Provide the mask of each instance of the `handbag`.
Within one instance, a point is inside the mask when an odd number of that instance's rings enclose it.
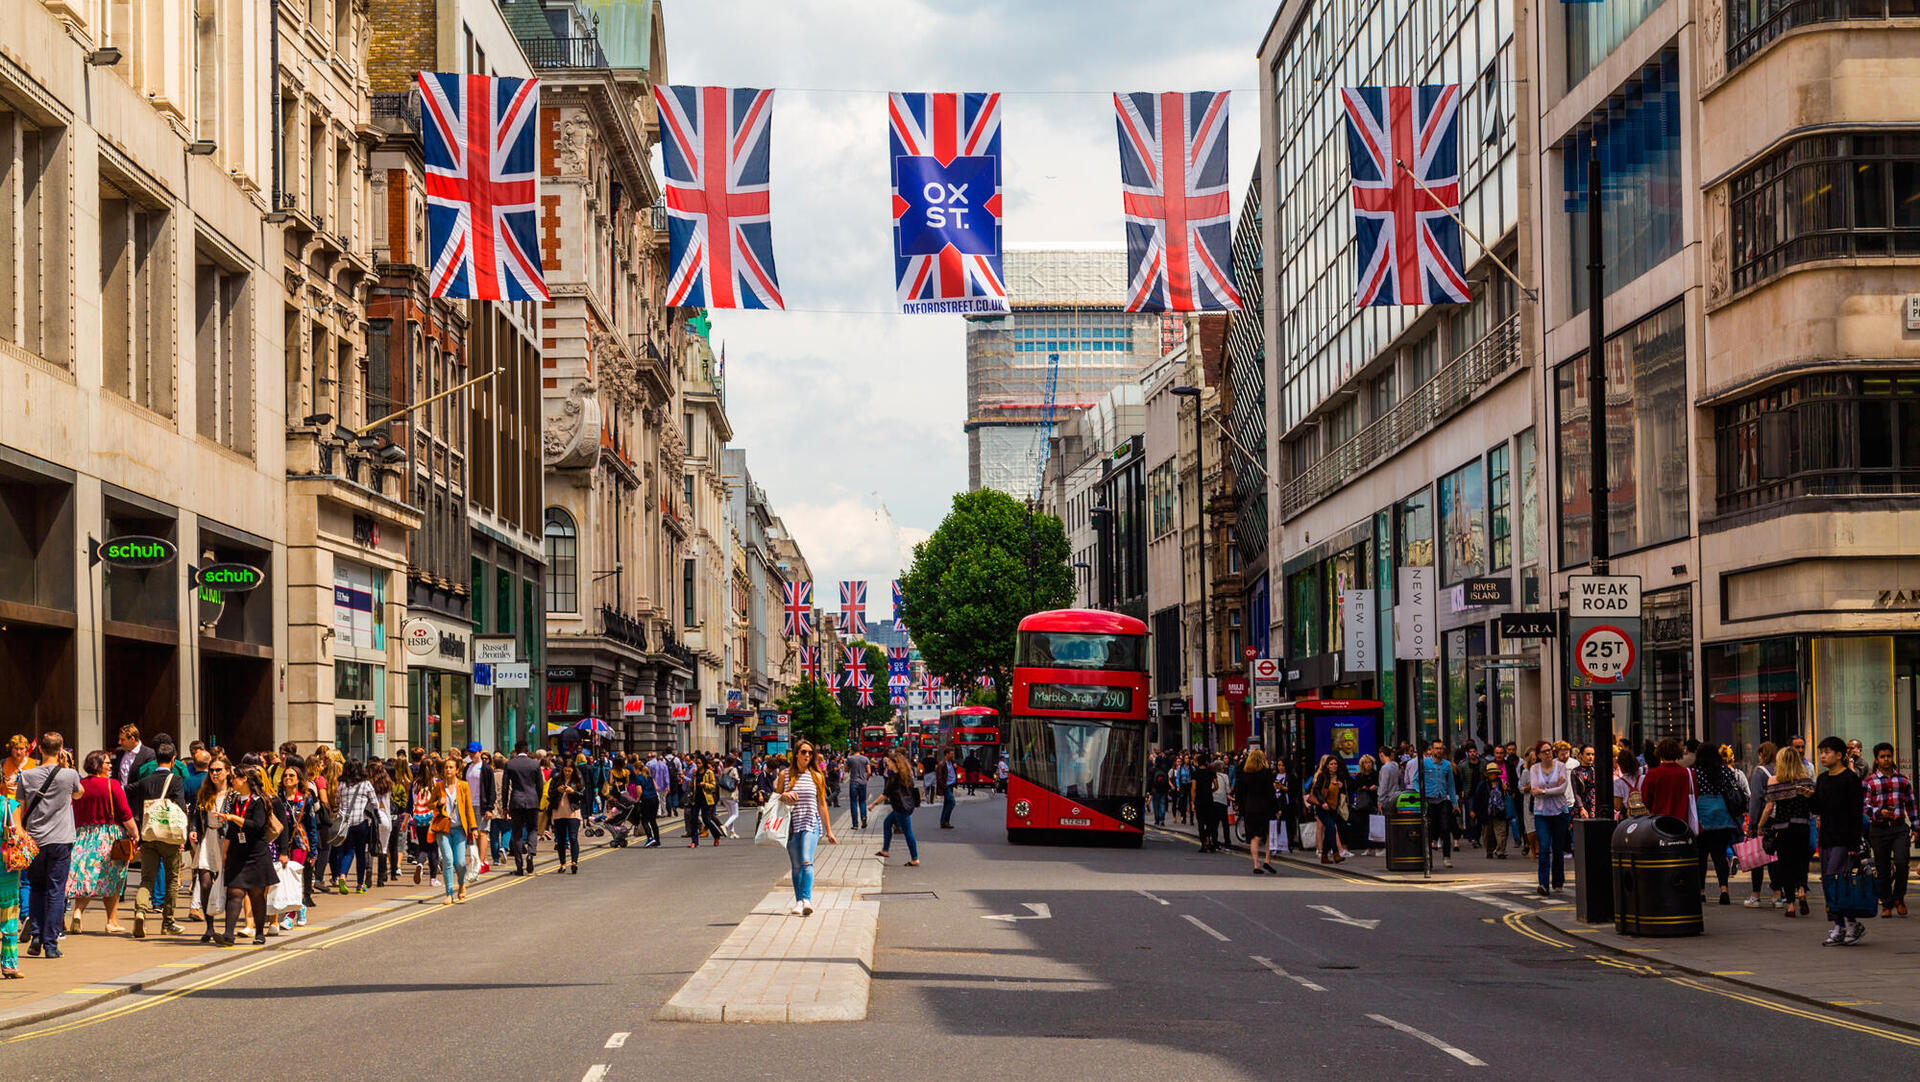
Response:
[[[1755,836],[1736,843],[1733,848],[1739,867],[1743,871],[1753,871],[1779,859],[1766,846],[1765,840],[1761,837]]]
[[[9,872],[22,872],[29,868],[38,855],[38,845],[23,827],[9,825],[4,827],[4,836],[0,836],[0,867]]]
[[[1372,843],[1384,844],[1386,840],[1386,821],[1384,815],[1370,814],[1368,818],[1368,841]]]
[[[790,814],[785,804],[777,801],[762,810],[754,838],[755,844],[777,845],[783,847],[787,844],[790,828]]]
[[[115,864],[129,864],[137,853],[137,841],[134,837],[122,836],[114,840],[108,854],[108,860]]]
[[[1875,917],[1878,913],[1878,896],[1875,876],[1872,870],[1856,857],[1850,856],[1847,867],[1838,875],[1823,878],[1823,886],[1827,907],[1835,916],[1853,919]]]
[[[302,907],[304,867],[300,862],[290,862],[285,865],[276,865],[277,881],[269,891],[267,905],[269,912],[275,915],[298,910]]]
[[[1300,831],[1301,839],[1301,845],[1303,849],[1312,849],[1317,848],[1319,840],[1319,824],[1313,820],[1302,824]]]
[[[1727,799],[1718,795],[1708,795],[1697,798],[1696,812],[1700,830],[1705,831],[1737,828],[1738,824],[1729,807]]]
[[[143,824],[140,833],[141,840],[177,846],[184,845],[186,838],[185,812],[175,803],[167,798],[174,776],[172,771],[168,770],[159,796],[144,803],[142,812]]]

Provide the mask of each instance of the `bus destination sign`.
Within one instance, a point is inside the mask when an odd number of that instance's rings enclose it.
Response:
[[[1043,710],[1050,709],[1123,713],[1132,710],[1132,689],[1126,686],[1082,685],[1050,683],[1034,683],[1027,686],[1029,709]]]

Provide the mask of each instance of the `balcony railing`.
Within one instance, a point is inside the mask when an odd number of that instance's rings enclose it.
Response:
[[[644,651],[647,647],[645,624],[622,611],[611,606],[601,605],[602,621],[606,637]]]
[[[1344,485],[1350,479],[1404,447],[1429,428],[1464,407],[1476,392],[1519,362],[1521,350],[1518,314],[1510,317],[1438,371],[1436,375],[1370,425],[1337,447],[1281,488],[1280,513],[1285,521]]]
[[[418,131],[421,105],[418,89],[401,92],[379,92],[370,95],[370,117],[375,124],[387,123],[381,126],[401,127],[407,130]]]
[[[606,68],[608,63],[596,36],[526,40],[522,43],[531,64],[537,69],[594,68]]]

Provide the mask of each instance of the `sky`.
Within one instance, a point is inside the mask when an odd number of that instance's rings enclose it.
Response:
[[[908,567],[913,544],[929,535],[967,486],[963,319],[959,315],[898,315],[892,278],[886,91],[997,91],[1002,92],[1003,244],[1123,241],[1113,91],[1231,90],[1230,153],[1236,215],[1258,150],[1257,47],[1277,7],[1275,0],[1209,0],[1181,5],[1143,0],[978,0],[937,4],[911,0],[665,0],[666,66],[670,83],[776,88],[772,138],[773,244],[786,312],[714,311],[712,338],[727,354],[727,410],[752,474],[801,546],[814,572],[817,605],[837,607],[837,581],[868,580],[870,618],[889,611],[888,582]]]

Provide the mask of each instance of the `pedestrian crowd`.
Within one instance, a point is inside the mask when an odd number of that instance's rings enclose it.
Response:
[[[1871,876],[1879,917],[1905,917],[1911,851],[1920,840],[1913,782],[1900,771],[1892,745],[1881,743],[1867,757],[1859,742],[1825,737],[1809,760],[1805,738],[1796,735],[1783,745],[1760,744],[1750,771],[1737,770],[1732,748],[1669,737],[1634,750],[1623,738],[1613,750],[1609,783],[1598,783],[1594,747],[1544,741],[1523,750],[1513,743],[1480,745],[1470,739],[1455,749],[1433,740],[1421,756],[1406,742],[1358,757],[1356,770],[1338,755],[1324,755],[1305,778],[1257,746],[1231,755],[1170,748],[1149,763],[1148,790],[1154,824],[1193,824],[1201,852],[1227,852],[1244,840],[1255,874],[1272,873],[1271,852],[1312,848],[1324,865],[1385,847],[1385,816],[1398,802],[1418,811],[1429,845],[1448,869],[1456,848],[1479,849],[1486,860],[1508,860],[1511,848],[1537,863],[1537,893],[1548,897],[1564,890],[1574,820],[1598,817],[1603,798],[1616,819],[1652,814],[1681,820],[1695,840],[1703,902],[1712,882],[1720,905],[1731,905],[1735,875],[1749,875],[1752,889],[1742,906],[1783,910],[1788,918],[1809,916],[1808,883],[1816,859],[1824,885],[1840,884],[1848,875]],[[1866,934],[1852,904],[1830,893],[1828,945],[1853,945]]]

